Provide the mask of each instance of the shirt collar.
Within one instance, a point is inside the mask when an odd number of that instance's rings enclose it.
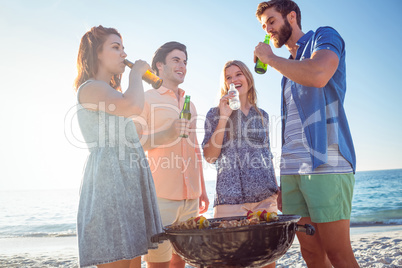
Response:
[[[311,29],[310,31],[303,35],[296,43],[299,47],[304,46],[311,37],[312,36],[314,32]]]
[[[162,86],[158,89],[156,89],[158,93],[162,95],[167,93],[171,93],[174,94],[174,92],[170,89],[167,88],[163,86]],[[182,97],[185,95],[185,91],[183,89],[179,88],[178,90],[179,92],[179,96]]]
[[[314,32],[311,29],[310,31],[303,35],[296,43],[296,44],[298,47],[298,49],[296,55],[296,59],[299,59],[303,50],[303,49],[308,41],[310,39]],[[292,55],[291,54],[288,58],[293,60],[294,59]]]

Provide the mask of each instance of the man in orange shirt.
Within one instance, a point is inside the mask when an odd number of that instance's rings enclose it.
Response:
[[[158,76],[163,79],[163,85],[158,89],[152,89],[145,92],[145,98],[144,109],[140,118],[136,119],[137,130],[145,151],[147,151],[149,165],[153,176],[162,222],[164,226],[180,221],[184,221],[207,211],[209,204],[204,182],[200,150],[195,131],[197,114],[194,104],[190,103],[191,121],[178,118],[184,103],[185,91],[178,87],[184,80],[186,74],[187,56],[186,46],[177,42],[168,42],[160,47],[155,53],[152,62],[152,67]],[[148,267],[153,268],[178,267],[184,268],[185,262],[177,255],[172,252],[172,247],[169,241],[165,241],[155,250],[151,250],[144,257]],[[181,134],[188,134],[187,138],[180,137]]]

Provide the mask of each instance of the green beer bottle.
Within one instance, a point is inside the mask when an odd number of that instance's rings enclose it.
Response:
[[[185,118],[183,119],[191,120],[190,103],[190,96],[186,95],[185,97],[185,101],[183,107],[183,108],[180,114],[180,119]],[[188,136],[189,135],[184,134],[179,137],[187,138]]]
[[[255,72],[259,74],[264,74],[267,70],[267,64],[265,64],[262,62],[257,58],[257,60],[255,66]],[[264,40],[264,43],[269,44],[270,38],[270,37],[267,33]]]

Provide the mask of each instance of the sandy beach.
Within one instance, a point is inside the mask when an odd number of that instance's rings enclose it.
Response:
[[[4,238],[0,239],[0,267],[78,267],[77,239],[74,235],[67,237],[35,237],[13,238]],[[351,228],[351,235],[352,245],[357,260],[361,267],[402,267],[402,225],[396,226],[355,227]],[[307,267],[301,256],[297,239],[295,239],[294,243],[288,251],[277,263],[277,267]],[[144,263],[141,267],[145,267]]]

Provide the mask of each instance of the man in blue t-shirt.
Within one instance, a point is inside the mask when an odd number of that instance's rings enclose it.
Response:
[[[273,0],[259,4],[256,15],[263,28],[270,36],[276,49],[286,45],[291,55],[288,59],[276,56],[269,45],[261,42],[255,47],[254,56],[278,71],[284,76],[282,80],[282,139],[281,172],[282,210],[284,214],[296,214],[302,217],[299,224],[311,224],[317,229],[314,237],[301,233],[297,233],[303,257],[309,267],[359,267],[352,250],[349,233],[356,160],[354,148],[343,104],[346,90],[345,43],[337,31],[330,27],[320,27],[315,32],[310,31],[305,34],[301,29],[301,14],[298,5],[290,0]]]

